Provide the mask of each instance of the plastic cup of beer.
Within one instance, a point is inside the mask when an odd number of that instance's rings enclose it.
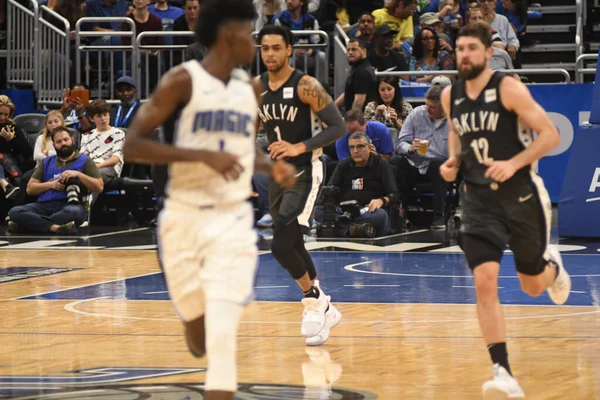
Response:
[[[423,145],[418,149],[418,154],[423,155],[425,155],[427,151],[428,147],[428,140],[422,140],[419,142]]]

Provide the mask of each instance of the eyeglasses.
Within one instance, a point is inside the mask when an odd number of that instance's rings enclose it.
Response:
[[[350,151],[359,150],[359,151],[364,149],[368,146],[364,144],[359,144],[361,145],[350,145],[349,148]]]
[[[422,39],[424,41],[435,41],[435,37],[431,36],[423,36]]]

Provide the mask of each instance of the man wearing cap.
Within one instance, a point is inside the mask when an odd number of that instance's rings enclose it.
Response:
[[[110,111],[110,125],[119,128],[128,128],[134,117],[140,105],[137,99],[137,90],[135,82],[131,76],[122,76],[117,81],[115,85],[116,96],[120,100],[121,104],[112,107]]]
[[[405,71],[409,70],[405,58],[395,51],[393,47],[393,41],[398,32],[392,29],[386,23],[376,28],[374,35],[375,47],[368,52],[368,58],[372,66],[379,72],[386,71]]]
[[[450,37],[444,32],[443,23],[434,12],[427,12],[420,15],[419,23],[421,28],[428,27],[433,28],[438,35],[440,46],[440,50],[445,50],[452,54],[454,53]],[[412,48],[414,45],[414,37],[411,37],[406,40],[402,50],[405,58],[409,60],[412,55]]]
[[[448,155],[448,141],[449,127],[447,119],[440,102],[441,93],[444,87],[450,84],[450,80],[446,77],[439,77],[425,94],[425,105],[414,108],[403,124],[396,147],[396,155],[390,159],[390,164],[396,166],[398,187],[400,192],[400,198],[406,210],[407,199],[415,184],[421,182],[430,182],[433,187],[433,204],[434,214],[431,229],[436,230],[444,230],[446,225],[444,216],[446,185],[438,172]]]

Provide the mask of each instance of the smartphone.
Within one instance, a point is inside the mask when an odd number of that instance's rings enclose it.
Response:
[[[71,93],[71,98],[77,98],[81,101],[84,106],[84,107],[88,107],[90,98],[90,95],[89,90],[85,89],[83,90],[72,90]]]

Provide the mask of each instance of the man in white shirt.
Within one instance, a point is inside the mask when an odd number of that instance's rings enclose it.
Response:
[[[125,136],[124,132],[117,128],[110,126],[110,106],[105,100],[95,100],[88,106],[88,115],[96,127],[90,133],[82,135],[81,149],[81,153],[89,156],[95,163],[100,172],[105,185],[114,179],[120,176],[123,166],[123,148]]]

